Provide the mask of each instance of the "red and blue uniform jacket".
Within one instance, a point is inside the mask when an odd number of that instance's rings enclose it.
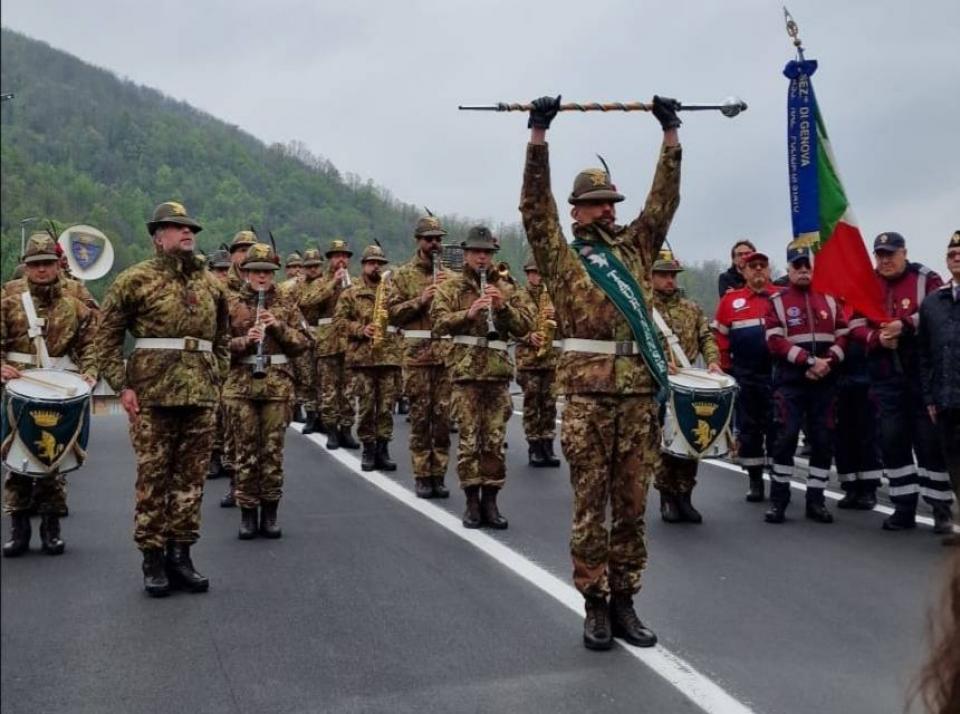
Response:
[[[804,381],[806,372],[809,368],[807,361],[810,356],[827,360],[830,364],[832,375],[844,359],[849,330],[843,312],[836,299],[826,294],[790,285],[770,298],[770,307],[765,318],[767,346],[775,361],[775,382],[791,382]]]
[[[769,285],[759,293],[748,287],[731,290],[722,297],[711,325],[721,354],[721,367],[739,381],[750,380],[769,380],[771,369],[770,355],[767,347],[765,319],[770,303],[770,297],[775,291],[773,285]]]

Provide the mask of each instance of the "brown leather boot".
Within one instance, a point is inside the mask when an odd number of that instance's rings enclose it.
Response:
[[[487,486],[483,486],[480,507],[482,524],[488,527],[499,530],[503,530],[508,528],[508,520],[499,513],[497,502],[497,496],[499,488]]]
[[[639,647],[651,647],[657,643],[657,636],[648,628],[644,625],[635,612],[631,594],[616,594],[611,597],[610,604],[610,614],[613,636],[622,638],[629,643]]]

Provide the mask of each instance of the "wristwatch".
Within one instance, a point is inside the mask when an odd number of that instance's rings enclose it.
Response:
[[[810,368],[814,367],[816,364],[817,359],[814,355],[809,355],[806,360],[806,365]]]

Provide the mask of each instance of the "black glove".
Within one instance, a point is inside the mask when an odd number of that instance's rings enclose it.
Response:
[[[549,129],[551,123],[559,110],[561,97],[559,94],[557,97],[544,96],[533,101],[528,122],[528,128]]]
[[[680,127],[682,123],[678,117],[676,112],[681,106],[680,102],[675,99],[654,95],[652,105],[652,112],[660,123],[664,131]]]

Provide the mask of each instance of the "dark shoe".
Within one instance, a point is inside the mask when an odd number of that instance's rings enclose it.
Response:
[[[375,455],[376,461],[376,468],[381,471],[391,472],[397,470],[397,464],[391,459],[388,448],[389,441],[385,440],[378,440],[376,446],[376,451]]]
[[[350,426],[342,426],[339,430],[339,440],[340,446],[349,449],[359,449],[361,444],[353,437]]]
[[[365,472],[374,470],[376,467],[377,456],[376,451],[376,444],[373,442],[364,442],[361,458],[361,470]]]
[[[480,504],[480,486],[471,486],[465,488],[466,504],[465,511],[462,519],[462,523],[465,528],[472,529],[480,528],[482,523]]]
[[[754,471],[748,471],[749,481],[749,489],[745,501],[754,503],[764,501],[765,497],[765,487],[761,468]]]
[[[858,495],[855,510],[873,511],[877,504],[876,486],[874,482],[866,486],[862,484],[858,484]]]
[[[593,650],[609,650],[613,645],[613,636],[610,621],[609,609],[605,598],[599,597],[587,597],[585,601],[585,616],[583,632],[583,641],[586,648]]]
[[[449,433],[453,434],[458,433],[459,429],[458,430],[458,426],[455,422],[451,422],[449,428]]]
[[[314,411],[308,411],[304,422],[304,426],[302,430],[302,434],[307,435],[317,432],[318,428],[318,414]]]
[[[434,493],[433,489],[432,480],[430,477],[417,477],[415,480],[415,495],[420,498],[425,499],[430,499],[434,497]]]
[[[144,577],[144,590],[152,597],[164,597],[170,593],[170,583],[166,572],[163,551],[159,547],[143,550],[143,559],[142,570]]]
[[[397,403],[397,413],[401,415],[405,415],[409,413],[410,409],[410,399],[406,396],[401,396]]]
[[[327,435],[329,430],[327,426],[320,418],[318,413],[315,420],[315,426],[316,432],[322,434]]]
[[[265,538],[274,539],[282,538],[282,529],[277,525],[278,501],[273,501],[269,502],[261,502],[260,509],[260,513],[259,534]]]
[[[682,521],[682,517],[679,510],[676,497],[670,494],[660,493],[661,511],[661,516],[664,521],[670,523],[678,523]]]
[[[553,439],[542,439],[541,441],[543,458],[544,458],[545,466],[550,467],[560,467],[560,459],[554,452]]]
[[[860,489],[855,481],[841,483],[841,488],[844,492],[844,495],[837,504],[837,508],[843,510],[854,510],[858,508],[860,497]]]
[[[44,515],[41,519],[40,532],[42,552],[49,555],[59,555],[63,553],[65,549],[65,543],[60,536],[60,525],[58,516],[54,515]]]
[[[834,519],[824,503],[814,501],[806,503],[805,513],[805,517],[809,520],[824,524],[834,523]]]
[[[631,595],[612,595],[610,602],[610,613],[611,627],[613,636],[621,638],[633,645],[640,647],[651,647],[657,643],[657,637],[649,628],[645,627],[635,612]]]
[[[692,494],[687,493],[680,496],[677,500],[677,506],[680,515],[683,521],[697,524],[702,523],[703,518],[699,511],[693,506],[691,500]]]
[[[785,513],[787,504],[779,503],[772,503],[770,507],[766,512],[764,516],[765,522],[775,524],[781,524],[785,522]]]
[[[17,557],[28,551],[31,534],[31,525],[29,515],[25,512],[18,512],[11,514],[11,538],[2,547],[2,551],[3,557]]]
[[[207,477],[209,479],[216,479],[222,477],[224,472],[222,463],[221,452],[217,451],[212,451]]]
[[[497,496],[499,489],[486,486],[483,486],[480,506],[481,514],[481,518],[483,525],[499,530],[503,530],[508,528],[508,521],[499,513],[497,502]]]
[[[226,473],[229,477],[229,486],[225,495],[220,499],[220,508],[233,508],[236,506],[235,497],[235,474],[231,469]]]
[[[340,430],[333,426],[328,425],[326,428],[327,439],[326,444],[326,449],[333,450],[340,448],[341,444],[340,435]]]
[[[168,542],[167,549],[166,571],[172,587],[184,590],[193,593],[206,592],[209,587],[209,580],[195,569],[190,556],[190,544],[179,542]]]
[[[539,440],[528,440],[528,465],[539,468],[545,466],[546,464],[542,450],[542,442]]]
[[[449,498],[450,494],[449,490],[444,485],[444,476],[435,476],[430,478],[432,487],[433,497],[444,499]]]
[[[939,505],[933,507],[933,514],[934,522],[933,533],[941,535],[947,535],[952,533],[953,529],[953,521],[951,509],[949,505]]]
[[[916,527],[915,511],[896,509],[893,513],[884,520],[882,526],[883,530],[894,531],[899,531],[912,529]]]
[[[257,508],[241,508],[241,521],[238,533],[238,539],[245,540],[249,540],[255,538],[258,532],[258,524],[257,519],[258,513]]]

